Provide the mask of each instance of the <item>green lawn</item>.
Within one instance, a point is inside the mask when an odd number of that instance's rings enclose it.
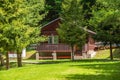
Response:
[[[68,60],[56,61],[42,61],[42,63],[36,64],[23,64],[25,65],[21,68],[12,68],[9,70],[1,70],[0,73],[0,80],[120,80],[120,76],[119,78],[120,72],[120,61],[116,61],[102,60],[96,60],[90,59],[92,60],[81,60],[72,62]],[[39,62],[41,62],[40,60]]]
[[[110,50],[108,49],[106,50],[101,50],[97,51],[97,53],[94,58],[95,59],[110,59]],[[120,60],[120,49],[113,49],[113,55],[114,59],[116,59]]]

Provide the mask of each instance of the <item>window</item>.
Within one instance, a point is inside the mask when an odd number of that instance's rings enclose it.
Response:
[[[54,35],[48,37],[48,43],[51,44],[58,44],[59,43],[59,39],[57,35],[53,36]]]
[[[48,39],[48,43],[51,44],[52,44],[52,36],[49,36]]]
[[[54,44],[58,44],[59,42],[58,36],[54,36]]]

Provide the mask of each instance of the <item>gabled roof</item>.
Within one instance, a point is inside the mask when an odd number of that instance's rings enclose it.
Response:
[[[48,29],[49,29],[53,31],[55,30],[55,28],[57,28],[59,26],[59,22],[60,22],[61,18],[57,18],[44,25],[42,29],[43,31],[46,29],[48,31]],[[91,30],[85,28],[80,28],[88,32],[88,33],[95,34],[97,33]],[[54,25],[54,26],[53,26]],[[53,29],[53,30],[52,29]]]
[[[97,33],[93,31],[88,29],[84,28],[84,30],[90,33],[95,34]]]
[[[57,18],[53,20],[43,26],[43,27],[47,26],[52,23],[58,20],[60,20],[60,18]]]
[[[60,18],[58,18],[56,19],[52,21],[51,21],[42,27],[42,31],[55,31],[56,29],[57,28],[58,28],[60,20]]]

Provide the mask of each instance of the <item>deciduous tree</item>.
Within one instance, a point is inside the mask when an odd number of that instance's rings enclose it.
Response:
[[[97,0],[96,5],[93,9],[93,19],[92,17],[90,21],[89,21],[95,28],[97,33],[96,38],[98,41],[102,41],[103,43],[111,45],[110,46],[110,59],[113,60],[112,48],[112,44],[116,44],[115,43],[119,44],[120,42],[120,37],[119,39],[120,35],[120,16],[119,11],[120,13],[120,6],[119,8],[120,2],[119,0],[112,1],[114,0],[105,0],[103,1]]]
[[[1,0],[0,3],[0,25],[1,29],[0,34],[1,32],[1,37],[4,37],[0,39],[0,43],[2,43],[1,47],[3,47],[7,52],[9,51],[13,51],[17,53],[18,68],[19,67],[23,66],[22,65],[22,60],[21,55],[22,49],[26,47],[28,45],[32,43],[37,42],[43,40],[44,40],[44,38],[39,36],[40,29],[40,25],[38,25],[38,22],[43,19],[43,18],[45,14],[40,14],[41,11],[44,11],[44,0]],[[7,61],[8,63],[10,62],[8,61]],[[8,53],[7,56],[8,57]],[[8,60],[10,59],[6,59]]]

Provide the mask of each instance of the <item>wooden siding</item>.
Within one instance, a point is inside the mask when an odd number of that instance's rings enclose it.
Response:
[[[53,34],[54,35],[58,35],[57,31],[55,30],[59,27],[60,19],[59,18],[55,20],[44,26],[41,30],[41,35],[49,35]]]
[[[88,50],[94,50],[96,45],[95,44],[95,40],[92,38],[93,34],[89,34],[89,36],[88,41],[89,39],[88,44]]]
[[[70,53],[69,54],[71,53],[71,49],[70,46],[67,45],[63,43],[62,42],[59,38],[59,44],[49,44],[48,41],[44,42],[38,44],[36,48],[38,52],[42,54],[41,57],[42,55],[41,59],[42,57],[49,58],[53,58],[51,57],[53,52],[56,52],[57,53],[58,57],[58,58],[62,58],[58,56],[62,56],[66,56],[66,53]],[[78,50],[76,45],[75,47],[75,55],[80,55],[81,57],[82,53],[86,53],[90,50],[94,50],[95,46],[96,46],[95,43],[94,39],[91,37],[96,34],[96,33],[90,30],[86,29],[85,31],[89,32],[88,33],[88,34],[86,38],[86,42],[84,46],[83,45],[82,50],[78,48]],[[45,25],[41,30],[41,35],[47,36],[51,36],[52,35],[53,36],[58,35],[59,36],[56,30],[58,28],[59,28],[60,19],[58,19],[60,18],[56,19]],[[61,55],[58,55],[59,52]],[[49,55],[44,55],[47,54]],[[62,53],[64,54],[61,54]]]
[[[95,45],[93,44],[88,44],[88,50],[94,50],[95,49]]]
[[[37,49],[38,52],[55,52],[53,51],[60,52],[71,52],[71,47],[70,49],[69,45],[63,44],[53,44],[41,43],[42,44],[38,44]]]
[[[42,31],[42,35],[48,36],[52,34],[53,35],[58,35],[56,31]]]

